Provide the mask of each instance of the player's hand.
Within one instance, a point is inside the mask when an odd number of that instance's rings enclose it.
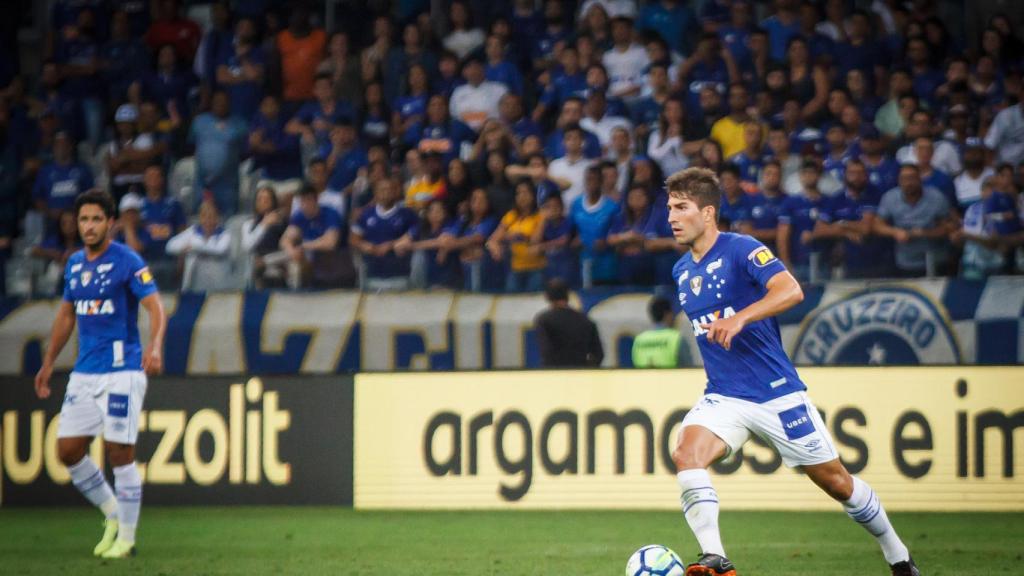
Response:
[[[738,316],[731,316],[733,317],[719,319],[709,324],[701,324],[700,327],[708,331],[706,335],[709,342],[720,344],[727,350],[731,349],[731,343],[734,337],[740,333],[745,325],[744,321]]]
[[[38,398],[45,399],[49,397],[51,393],[49,382],[52,372],[52,367],[48,366],[45,363],[36,374],[34,382],[34,387]]]
[[[163,368],[161,351],[159,347],[156,347],[151,344],[147,346],[142,359],[142,367],[145,373],[149,375],[156,375],[161,373]]]

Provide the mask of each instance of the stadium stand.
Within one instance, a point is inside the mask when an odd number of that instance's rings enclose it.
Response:
[[[940,276],[976,278],[1024,272],[1024,106],[1021,102],[1024,55],[1020,16],[990,11],[986,2],[968,19],[962,3],[946,1],[551,0],[395,2],[154,0],[147,12],[134,2],[53,0],[14,3],[19,18],[41,32],[37,50],[18,42],[0,60],[0,296],[53,296],[53,274],[70,252],[60,250],[60,210],[91,186],[144,197],[143,170],[154,162],[167,174],[167,196],[181,204],[193,231],[203,202],[215,201],[228,241],[223,263],[231,279],[183,286],[184,256],[163,284],[163,289],[237,289],[287,284],[262,277],[267,245],[255,252],[243,242],[259,188],[271,186],[280,223],[292,221],[300,209],[292,199],[304,176],[342,223],[335,253],[316,259],[355,273],[306,274],[289,288],[341,288],[357,276],[359,287],[461,287],[476,291],[533,290],[552,277],[565,278],[574,289],[606,284],[645,288],[670,281],[652,248],[664,237],[664,173],[695,164],[716,168],[741,189],[722,209],[722,229],[753,233],[790,259],[803,281],[818,282],[847,277]],[[487,251],[461,238],[495,230],[466,223],[513,218],[521,180],[542,208],[550,195],[561,195],[563,215],[541,209],[539,233],[528,238],[503,225]],[[394,217],[374,203],[380,185],[401,189],[403,236],[349,249],[349,234]],[[652,242],[609,242],[610,222],[625,220]],[[568,248],[552,251],[548,234],[566,218]],[[638,187],[648,195],[644,214],[631,214],[626,194]],[[478,188],[498,213],[473,214],[470,197]],[[403,261],[378,282],[381,257]],[[587,167],[600,167],[591,174],[597,199],[583,193]],[[522,261],[546,277],[523,281]],[[435,199],[440,201],[431,224],[418,225]],[[317,163],[326,168],[326,182],[316,183]]]

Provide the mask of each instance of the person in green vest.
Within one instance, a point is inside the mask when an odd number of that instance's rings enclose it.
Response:
[[[670,302],[664,298],[656,296],[651,301],[648,307],[648,311],[655,328],[643,332],[635,337],[632,349],[632,360],[634,368],[672,368],[691,365],[688,348],[682,345],[680,331],[674,326],[675,316]]]

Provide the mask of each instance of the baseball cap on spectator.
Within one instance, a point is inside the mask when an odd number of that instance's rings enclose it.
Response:
[[[141,210],[143,203],[143,199],[137,194],[133,192],[130,192],[121,198],[118,208],[120,213],[123,213],[129,210]]]
[[[560,189],[551,182],[547,180],[542,180],[536,187],[536,196],[538,205],[543,204],[546,199],[553,194],[561,194]]]
[[[133,104],[123,104],[117,108],[115,115],[115,122],[135,122],[138,118],[138,110]]]

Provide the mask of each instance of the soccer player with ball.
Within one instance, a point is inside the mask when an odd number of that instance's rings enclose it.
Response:
[[[796,371],[783,348],[776,316],[804,299],[800,285],[766,246],[746,235],[719,232],[717,224],[722,194],[718,179],[711,170],[690,167],[672,175],[666,182],[668,193],[668,219],[676,241],[690,249],[672,268],[680,303],[691,322],[703,359],[708,381],[704,396],[686,416],[677,446],[673,452],[684,515],[703,552],[696,562],[686,567],[685,576],[736,576],[735,568],[726,556],[719,532],[719,501],[707,469],[712,463],[740,449],[753,433],[773,445],[788,467],[800,467],[813,482],[842,505],[848,515],[875,537],[894,576],[921,576],[908,551],[890,523],[877,495],[867,483],[851,475],[840,461],[833,442]]]

